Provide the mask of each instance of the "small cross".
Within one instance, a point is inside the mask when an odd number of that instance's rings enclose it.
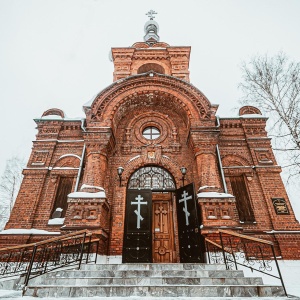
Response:
[[[151,10],[147,13],[145,14],[151,19],[149,20],[153,20],[155,18],[154,14],[158,14],[153,10]]]
[[[156,215],[161,214],[167,214],[167,211],[161,206],[160,205],[158,210],[155,210],[155,214],[158,214]]]

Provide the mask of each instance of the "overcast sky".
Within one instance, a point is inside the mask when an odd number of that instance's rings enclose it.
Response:
[[[108,56],[111,47],[125,47],[143,39],[144,33],[143,29],[147,18],[145,13],[151,9],[158,12],[155,20],[159,23],[160,29],[159,34],[162,42],[166,42],[173,46],[191,46],[190,74],[191,82],[203,92],[211,102],[220,105],[217,114],[221,116],[236,115],[237,102],[241,95],[237,87],[241,77],[239,66],[243,60],[247,60],[255,54],[273,54],[284,50],[293,60],[300,61],[300,0],[294,0],[153,0],[24,0],[0,0],[0,87],[1,121],[0,175],[2,173],[7,159],[14,155],[23,156],[27,162],[36,133],[34,119],[41,116],[44,111],[54,107],[62,109],[70,117],[84,116],[81,106],[112,82],[113,63],[109,61]],[[294,191],[291,198],[300,220],[300,207],[299,194]]]

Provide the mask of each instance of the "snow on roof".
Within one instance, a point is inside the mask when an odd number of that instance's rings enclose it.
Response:
[[[55,120],[72,121],[81,121],[86,118],[82,117],[76,117],[70,118],[66,117],[62,118],[61,116],[57,115],[45,115],[47,116],[43,116],[39,118],[35,118],[34,121],[47,120]]]
[[[241,119],[245,118],[243,119],[251,118],[264,119],[268,119],[268,117],[258,114],[244,114],[246,115],[236,116],[231,116],[223,117],[219,117],[220,120],[228,120]]]
[[[202,193],[198,193],[197,196],[199,198],[234,198],[234,196],[230,194],[225,193],[211,192],[204,192]]]
[[[24,234],[37,235],[59,235],[62,233],[58,232],[50,232],[52,231],[41,230],[32,228],[30,229],[9,229],[1,231],[0,234],[4,234],[2,235],[9,234],[13,234],[20,235]]]
[[[90,100],[83,104],[83,107],[90,107],[97,96],[99,94],[97,94],[90,99]]]
[[[260,114],[244,114],[238,117],[243,118],[262,118],[267,119],[267,117],[263,116]]]

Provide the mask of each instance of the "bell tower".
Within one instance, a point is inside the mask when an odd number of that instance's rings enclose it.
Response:
[[[163,42],[159,42],[160,38],[158,34],[159,28],[158,23],[154,20],[156,12],[151,10],[146,14],[151,19],[145,23],[144,29],[145,31],[144,42],[138,42],[127,48],[112,48],[112,58],[114,65],[113,81],[115,81],[133,75],[140,74],[152,71],[162,74],[173,76],[189,82],[189,64],[191,47],[175,47]]]

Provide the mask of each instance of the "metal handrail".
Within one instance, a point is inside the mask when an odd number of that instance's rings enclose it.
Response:
[[[86,232],[87,236],[92,235],[92,233],[86,230],[82,230],[74,233],[67,234],[59,237],[47,239],[43,241],[38,242],[29,244],[23,244],[21,245],[8,247],[0,248],[0,252],[14,249],[31,247],[36,245],[40,245],[58,240],[65,239],[78,235],[78,236]]]
[[[205,238],[205,244],[208,257],[209,263],[224,263],[227,269],[233,269],[234,266],[237,271],[239,266],[243,266],[267,275],[280,280],[286,296],[287,296],[287,293],[279,266],[277,260],[273,242],[251,237],[227,230],[219,229],[216,233],[215,240],[212,240],[212,237],[208,238]],[[271,262],[275,262],[275,266],[277,271],[277,276],[268,272],[272,271]]]
[[[96,246],[95,253],[96,253],[94,262],[96,262],[99,243],[99,239],[92,239],[92,233],[86,230],[82,230],[77,232],[31,244],[26,244],[18,246],[8,247],[0,249],[0,278],[3,278],[17,275],[24,276],[23,292],[25,291],[28,284],[29,280],[33,278],[54,270],[68,266],[77,265],[79,270],[83,261],[87,263],[91,261],[91,253],[92,247]]]

